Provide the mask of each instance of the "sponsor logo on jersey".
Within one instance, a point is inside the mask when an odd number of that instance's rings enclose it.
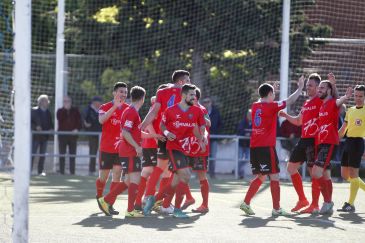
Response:
[[[111,119],[110,120],[111,124],[115,126],[122,124],[121,123],[121,121],[119,119],[113,118]]]
[[[195,123],[188,122],[184,122],[176,121],[173,123],[173,126],[177,128],[184,127],[194,127],[195,125]]]
[[[328,114],[328,112],[320,112],[319,115],[321,117],[329,115]]]
[[[133,122],[128,120],[126,120],[124,126],[130,128],[134,127],[133,126]]]

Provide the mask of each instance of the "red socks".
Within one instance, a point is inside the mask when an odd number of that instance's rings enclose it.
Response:
[[[208,208],[208,204],[209,188],[209,184],[207,180],[207,179],[200,181],[201,194],[203,199],[202,205],[203,205]]]
[[[164,177],[163,179],[162,177],[160,181],[158,193],[162,193],[164,190],[166,186],[170,184],[170,177]]]
[[[147,183],[147,187],[145,196],[152,196],[154,195],[156,190],[156,186],[161,174],[163,173],[163,170],[159,167],[156,166],[153,171],[149,178],[148,182]]]
[[[246,194],[244,201],[247,205],[249,205],[251,200],[255,195],[259,189],[262,183],[262,182],[257,176],[257,178],[251,181],[250,186]]]
[[[103,193],[105,186],[106,183],[101,181],[100,178],[97,178],[96,181],[96,188],[97,194],[96,194],[98,198],[103,196]]]
[[[141,177],[139,185],[135,204],[141,206],[142,204],[142,198],[144,194],[146,186],[147,179],[145,177],[141,176]]]
[[[108,193],[104,198],[105,201],[111,205],[113,205],[118,195],[122,193],[122,192],[128,188],[128,186],[123,182],[118,182],[118,183],[113,189],[113,190]]]
[[[272,194],[273,207],[276,211],[277,210],[280,208],[280,188],[279,181],[270,181],[271,194]]]
[[[171,187],[171,184],[169,185],[165,188],[165,192],[164,195],[165,195],[162,206],[165,208],[168,208],[169,207],[171,203],[175,193],[175,189]],[[157,201],[157,198],[156,199]]]
[[[294,173],[296,174],[291,175],[291,179],[294,187],[296,191],[299,198],[299,201],[303,201],[307,200],[305,196],[303,186],[302,179],[299,173]]]
[[[312,178],[312,201],[311,205],[318,207],[319,203],[320,189],[320,187],[318,179],[314,178]]]
[[[330,179],[328,180],[326,180],[327,185],[327,189],[329,194],[328,197],[329,195],[329,201],[332,202],[332,198],[333,188],[332,180]]]
[[[134,207],[137,193],[139,185],[138,187],[138,185],[134,183],[130,183],[128,190],[128,212],[130,212],[134,210]]]
[[[185,192],[185,187],[186,189],[187,184],[183,182],[181,182],[177,185],[176,189],[175,204],[175,208],[180,209],[181,207],[181,206]]]
[[[319,180],[320,189],[324,199],[324,202],[329,203],[331,202],[332,193],[331,190],[332,184],[331,180],[329,180],[330,182],[323,177],[322,176]]]
[[[192,196],[190,189],[189,184],[183,183],[184,188],[184,192],[186,196],[186,200],[194,200],[194,198]],[[181,181],[180,183],[182,183]]]

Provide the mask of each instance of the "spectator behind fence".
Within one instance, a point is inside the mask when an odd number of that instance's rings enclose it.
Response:
[[[72,99],[66,95],[63,100],[63,107],[57,110],[58,131],[71,131],[77,133],[81,128],[81,115],[78,108],[72,106]],[[59,135],[59,148],[60,160],[59,158],[60,164],[60,173],[63,174],[65,173],[65,160],[66,150],[68,146],[69,155],[72,155],[69,157],[70,165],[70,174],[75,174],[75,158],[77,146],[77,135]]]
[[[223,127],[223,125],[220,114],[219,110],[212,104],[212,101],[210,97],[205,97],[202,102],[203,106],[207,109],[211,121],[210,134],[214,135],[220,133]],[[210,143],[210,158],[215,158],[209,160],[209,174],[211,178],[215,178],[215,161],[217,150],[218,143],[217,139],[211,138]]]
[[[102,98],[97,96],[93,97],[90,103],[84,112],[84,119],[83,124],[85,128],[86,131],[95,132],[101,132],[101,125],[99,122],[99,116],[98,112],[100,107],[102,103]],[[96,156],[99,144],[99,136],[88,136],[89,144],[89,155],[92,156]],[[90,157],[89,166],[89,175],[94,175],[96,171],[96,157]]]
[[[245,160],[243,161],[239,161],[239,174],[240,178],[244,178],[244,166],[247,161],[249,161],[250,157],[250,140],[248,139],[240,139],[239,142],[239,160]],[[252,128],[252,118],[251,116],[252,112],[250,108],[246,113],[247,114],[243,118],[238,125],[237,130],[237,135],[242,136],[250,137],[251,136]]]
[[[51,113],[48,108],[50,102],[48,96],[42,93],[37,100],[38,106],[32,108],[31,113],[31,127],[32,131],[48,131],[53,129],[53,125]],[[50,135],[46,135],[34,134],[32,141],[32,154],[37,153],[39,147],[39,154],[43,154],[39,156],[38,169],[38,175],[45,176],[44,165],[45,158],[44,154],[46,153],[47,147],[47,142]],[[32,172],[35,156],[32,156],[32,161],[31,170]]]
[[[280,135],[283,137],[288,138],[287,140],[283,140],[281,141],[282,147],[290,152],[291,152],[294,147],[298,141],[301,136],[301,126],[297,126],[290,123],[286,118],[282,123],[280,127]]]

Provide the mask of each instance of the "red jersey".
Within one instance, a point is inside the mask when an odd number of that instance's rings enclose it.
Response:
[[[156,103],[160,103],[160,107],[159,112],[156,118],[153,123],[155,129],[157,133],[161,134],[160,128],[161,118],[162,120],[162,115],[168,107],[170,107],[180,102],[181,100],[181,88],[175,87],[166,87],[168,88],[161,89],[157,91],[156,96]]]
[[[302,120],[302,126],[301,137],[304,138],[315,138],[319,129],[318,122],[319,115],[319,111],[323,102],[318,96],[306,101],[303,106],[301,110]]]
[[[338,126],[339,112],[340,108],[337,106],[335,98],[331,98],[322,104],[322,105],[319,112],[319,119],[318,124],[319,128],[318,135],[318,144],[333,144],[338,145],[339,143]]]
[[[130,133],[132,137],[137,144],[141,145],[141,130],[137,127],[141,124],[141,120],[137,110],[132,106],[131,106],[125,110],[122,116],[121,121],[121,129]],[[123,137],[122,136],[121,141],[119,147],[119,156],[122,157],[127,157],[136,156],[137,154],[135,148]]]
[[[149,139],[142,139],[142,148],[158,148],[157,142],[156,139],[152,138],[147,138]],[[154,122],[153,121],[153,126],[155,130],[156,133],[157,130],[156,125],[158,125]],[[147,133],[148,133],[150,132],[146,129],[147,130],[143,130]],[[152,106],[150,109],[151,110]]]
[[[205,125],[204,115],[201,109],[196,106],[190,106],[185,112],[181,109],[179,104],[174,105],[174,106],[167,108],[163,115],[161,122],[165,125],[167,130],[175,135],[176,139],[172,141],[167,141],[166,148],[170,150],[177,150],[182,152],[186,155],[195,154],[200,151],[200,146],[196,137],[192,136],[194,127],[196,126],[200,127]]]
[[[286,102],[285,101],[281,102],[274,102],[270,103],[262,102],[254,102],[251,108],[252,112],[252,132],[251,136],[250,147],[275,147],[276,143],[276,139],[277,115],[278,112],[286,107]]]
[[[208,144],[206,146],[206,151],[203,153],[192,154],[189,156],[196,157],[204,156],[209,156],[210,140],[209,126],[208,128],[206,125],[206,129],[208,133]],[[204,117],[205,118],[209,118],[209,114],[206,108],[202,105],[198,103],[197,107],[198,107],[202,110]]]
[[[102,131],[100,145],[100,151],[102,152],[113,153],[118,153],[118,147],[120,138],[120,134],[121,116],[124,111],[129,105],[125,103],[122,104],[122,105],[115,110],[108,120],[105,121],[102,125]],[[113,104],[113,102],[109,102],[100,106],[99,111],[99,115],[101,115],[105,114],[108,110],[112,108]]]

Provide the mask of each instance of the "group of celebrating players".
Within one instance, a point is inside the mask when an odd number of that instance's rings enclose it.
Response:
[[[141,217],[151,214],[152,209],[163,213],[172,213],[175,217],[184,218],[189,217],[182,210],[195,203],[195,199],[192,197],[188,183],[191,175],[191,169],[197,172],[200,182],[203,201],[200,207],[192,210],[201,213],[209,212],[208,204],[209,184],[206,178],[208,150],[209,146],[208,141],[210,121],[207,110],[199,104],[200,90],[194,85],[190,84],[190,73],[184,70],[176,70],[172,76],[172,83],[160,86],[156,94],[152,99],[150,111],[142,122],[138,112],[144,102],[146,92],[142,87],[136,86],[130,90],[131,102],[128,106],[125,102],[127,95],[127,85],[121,82],[115,83],[113,92],[114,100],[101,106],[99,112],[99,121],[102,125],[102,133],[100,147],[100,170],[99,177],[96,181],[97,201],[100,209],[107,215],[113,215],[120,214],[113,207],[118,195],[128,189],[128,207],[125,217]],[[110,170],[112,170],[112,180],[108,194],[103,196],[104,187],[108,179]],[[158,194],[156,194],[156,186],[160,180]],[[122,171],[125,176],[125,180],[121,181]],[[174,207],[170,204],[175,196]],[[142,195],[146,204],[142,205]],[[184,205],[181,204],[186,195]]]
[[[189,217],[183,210],[196,202],[190,193],[189,182],[192,171],[196,171],[200,182],[202,204],[192,212],[205,213],[209,211],[208,203],[209,185],[206,174],[208,165],[210,119],[207,111],[199,102],[201,93],[198,87],[190,83],[190,73],[184,70],[176,70],[172,76],[172,83],[160,85],[155,96],[151,98],[151,107],[143,122],[138,113],[144,102],[146,92],[141,86],[134,86],[130,91],[131,104],[127,104],[128,89],[125,83],[119,82],[114,85],[113,100],[101,106],[99,112],[99,121],[102,125],[102,133],[100,145],[99,176],[96,181],[96,198],[100,209],[108,216],[120,214],[113,207],[118,195],[128,189],[128,206],[125,217],[144,217],[154,211],[173,215],[178,218],[185,218]],[[299,199],[292,212],[329,214],[333,213],[332,184],[330,173],[331,161],[334,157],[340,139],[346,135],[345,151],[341,163],[341,174],[350,184],[350,198],[339,211],[355,212],[354,202],[359,188],[365,190],[365,184],[359,177],[359,169],[364,149],[365,123],[365,85],[357,85],[354,90],[355,106],[348,109],[344,124],[338,132],[339,107],[351,97],[353,89],[349,87],[344,96],[338,97],[334,74],[328,74],[328,80],[323,80],[315,73],[309,76],[305,86],[308,99],[304,104],[299,115],[293,117],[282,110],[295,102],[301,94],[304,87],[305,79],[302,75],[298,82],[298,89],[285,100],[275,102],[275,88],[266,82],[257,89],[260,99],[252,105],[252,133],[250,143],[250,161],[255,178],[251,182],[243,202],[240,207],[248,216],[255,213],[249,204],[268,174],[270,183],[273,205],[272,216],[290,215],[280,205],[279,163],[275,148],[277,115],[284,117],[292,123],[302,127],[302,137],[292,152],[288,165],[288,170]],[[302,179],[297,170],[303,162],[307,162],[312,181],[312,204],[309,203],[304,193]],[[112,180],[108,194],[103,195],[104,189],[111,170]],[[325,201],[319,209],[319,199],[321,193]],[[170,204],[175,196],[174,205]],[[159,187],[156,194],[157,183]],[[121,180],[123,172],[124,180]]]

